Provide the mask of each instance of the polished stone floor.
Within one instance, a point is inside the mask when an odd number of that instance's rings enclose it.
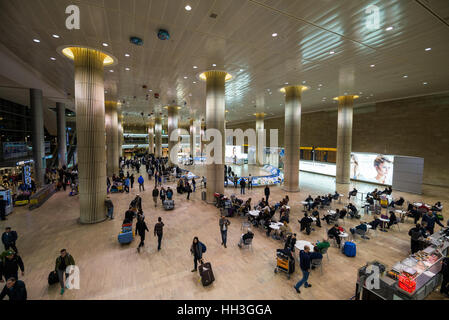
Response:
[[[314,286],[304,290],[298,295],[292,287],[301,278],[301,272],[297,269],[290,280],[283,274],[274,274],[275,250],[281,247],[280,242],[266,236],[261,230],[256,230],[252,249],[238,249],[237,243],[241,233],[242,218],[232,218],[228,234],[228,249],[222,248],[218,225],[219,214],[217,208],[202,201],[198,189],[187,202],[185,195],[174,194],[176,208],[172,211],[165,211],[159,206],[155,209],[152,203],[151,191],[155,181],[145,181],[145,191],[141,192],[147,224],[151,232],[147,234],[146,247],[139,255],[136,250],[138,243],[137,238],[129,245],[119,245],[117,238],[126,209],[138,190],[136,184],[129,194],[112,194],[116,219],[93,225],[78,225],[79,209],[78,197],[68,197],[68,192],[58,192],[40,208],[30,211],[23,207],[16,208],[6,221],[0,223],[0,227],[10,226],[20,234],[17,245],[24,262],[26,273],[21,279],[26,283],[29,299],[244,299],[350,299],[354,294],[357,269],[369,261],[378,260],[390,267],[409,254],[409,239],[407,232],[412,226],[410,221],[400,225],[400,231],[394,230],[387,233],[379,232],[368,240],[357,240],[357,257],[347,258],[335,248],[329,249],[329,260],[323,259],[323,274],[318,270],[312,271],[309,282]],[[299,232],[298,218],[303,216],[301,202],[309,193],[313,196],[335,191],[335,178],[300,172],[301,193],[289,193],[291,205],[291,227],[298,235],[298,239],[313,241],[320,240],[324,237],[326,226],[313,232],[308,236]],[[80,290],[67,290],[61,297],[58,285],[48,287],[47,274],[54,268],[55,260],[61,248],[66,248],[73,256],[80,270]],[[209,287],[202,287],[197,273],[192,273],[193,261],[189,249],[194,235],[207,245],[205,260],[212,263],[216,281]],[[446,209],[449,205],[448,189],[425,186],[425,195],[416,195],[394,192],[393,197],[403,196],[410,201],[423,200],[432,204],[441,199]],[[156,251],[157,242],[152,232],[158,216],[162,217],[165,224],[164,237],[161,252]],[[271,189],[271,201],[280,201],[286,193],[278,186]],[[255,188],[240,198],[261,199],[263,188]],[[362,192],[374,189],[373,185],[357,183],[356,187]],[[338,186],[339,192],[346,193],[351,186]],[[356,224],[348,219],[343,227],[347,229]],[[227,188],[226,194],[238,193],[239,189]],[[441,294],[435,293],[431,298],[442,299]],[[188,167],[194,172],[202,169]],[[332,207],[339,208],[347,201],[343,200],[343,204]],[[370,221],[370,216],[361,219]]]

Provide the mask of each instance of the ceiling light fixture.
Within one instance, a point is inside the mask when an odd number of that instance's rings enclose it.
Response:
[[[214,67],[218,66],[216,64],[212,64],[213,68]]]
[[[423,85],[427,85],[429,83],[427,82],[423,82]]]
[[[193,80],[193,84],[196,84],[198,82],[194,81]]]
[[[197,69],[198,67],[197,66],[193,66],[193,69]]]
[[[433,49],[429,47],[430,48],[426,48],[425,51],[431,51]]]
[[[52,57],[49,58],[54,61],[56,60],[56,58]]]
[[[389,31],[393,30],[393,28],[391,25],[390,27],[388,27],[384,30]]]
[[[331,55],[335,53],[335,51],[331,51],[329,52]]]
[[[279,35],[277,33],[273,33],[272,36],[273,37],[277,37]]]
[[[101,44],[105,47],[108,47],[108,44],[107,43],[103,43]]]
[[[131,69],[128,67],[126,67],[125,70],[128,71]]]
[[[111,73],[115,71],[113,70],[109,70],[110,73],[111,71]]]
[[[193,8],[189,5],[186,5],[185,8],[186,11],[191,11],[192,9]]]
[[[184,79],[188,79],[188,77],[186,76],[184,76]]]
[[[369,66],[372,68],[374,68],[376,66],[373,64]]]
[[[56,34],[53,34],[52,37],[55,38],[60,38],[60,36]]]
[[[34,39],[32,40],[36,43],[40,43],[40,40],[36,39]]]
[[[404,75],[403,78],[408,78],[408,75]]]
[[[125,56],[126,57],[130,57],[130,54],[126,53]]]

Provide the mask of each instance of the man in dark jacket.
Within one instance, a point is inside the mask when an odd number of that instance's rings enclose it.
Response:
[[[418,251],[421,250],[421,240],[427,236],[426,230],[418,223],[414,228],[410,229],[408,234],[411,238],[411,253],[413,254]]]
[[[304,250],[301,250],[299,255],[300,265],[303,275],[302,279],[297,283],[294,287],[298,294],[300,292],[299,288],[304,284],[305,288],[311,287],[312,285],[308,283],[309,271],[311,267],[310,260],[310,248],[306,245],[305,247],[304,245]]]
[[[24,282],[20,280],[16,280],[14,277],[10,277],[7,281],[3,289],[0,294],[0,300],[3,300],[6,295],[8,295],[10,301],[23,301],[27,300],[27,293],[26,288]]]
[[[294,252],[296,241],[296,233],[292,234],[294,235],[290,234],[288,235],[285,244],[284,249],[288,249],[292,252]]]
[[[21,257],[11,250],[9,250],[1,254],[0,275],[0,282],[4,282],[3,277],[7,280],[11,277],[18,279],[18,271],[20,267],[22,277],[24,274],[24,265]]]
[[[6,216],[5,218],[6,213],[6,209],[7,201],[5,200],[4,199],[3,195],[0,195],[0,220],[7,220]]]
[[[158,238],[158,251],[160,250],[161,246],[161,242],[163,234],[163,230],[164,224],[162,221],[161,217],[158,217],[158,223],[155,224],[154,231],[154,236],[157,236]]]
[[[270,194],[270,189],[268,185],[264,188],[264,194],[266,198],[266,202],[268,206],[268,201]]]
[[[432,235],[434,233],[435,223],[442,227],[444,227],[444,226],[439,220],[436,216],[436,213],[429,211],[428,210],[427,214],[424,214],[421,221],[426,223],[425,229]]]
[[[242,176],[240,183],[241,190],[240,191],[241,194],[245,194],[245,192],[246,182],[244,178]]]
[[[440,290],[440,293],[445,295],[449,297],[449,291],[448,287],[449,279],[449,257],[445,257],[442,261],[442,267],[441,271],[443,278]]]
[[[8,251],[11,247],[17,254],[18,252],[18,251],[15,244],[18,237],[16,231],[12,231],[11,228],[12,227],[7,227],[6,226],[5,231],[2,235],[2,241],[4,245],[5,249],[5,251]]]
[[[57,272],[61,288],[61,290],[60,294],[63,295],[65,286],[64,281],[64,275],[65,273],[66,281],[70,274],[66,272],[69,265],[75,265],[75,262],[73,257],[68,253],[66,249],[62,249],[60,252],[60,256],[56,259],[55,266],[55,271]]]
[[[137,250],[140,254],[140,248],[143,247],[144,247],[145,233],[146,231],[150,231],[149,230],[142,216],[139,216],[138,220],[136,224],[136,235],[137,233],[140,237],[140,242],[137,248]]]
[[[113,217],[113,214],[114,206],[109,196],[108,195],[105,201],[105,205],[107,209],[107,214],[106,216],[110,218],[112,221]]]

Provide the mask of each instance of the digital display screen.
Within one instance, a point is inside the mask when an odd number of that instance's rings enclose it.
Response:
[[[351,153],[351,162],[350,179],[357,180],[375,183],[377,184],[392,185],[393,176],[393,172],[394,156],[390,155],[377,154],[361,153]]]

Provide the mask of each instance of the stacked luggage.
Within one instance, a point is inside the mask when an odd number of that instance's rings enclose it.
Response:
[[[342,249],[343,253],[348,257],[355,257],[356,255],[356,245],[354,242],[346,241]]]
[[[134,232],[132,229],[132,223],[126,223],[122,225],[122,229],[118,236],[118,239],[119,243],[123,244],[127,244],[132,242],[134,238]]]

